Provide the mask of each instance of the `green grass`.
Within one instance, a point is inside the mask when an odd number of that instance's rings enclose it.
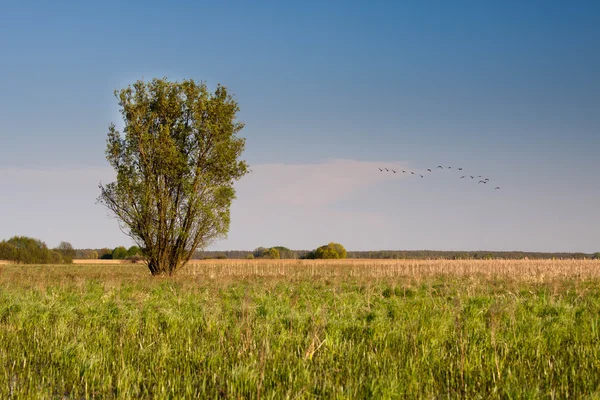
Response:
[[[413,277],[371,278],[260,277],[200,279],[183,276],[174,279],[148,278],[142,266],[44,267],[4,266],[0,274],[0,398],[435,398],[547,398],[600,397],[600,280],[567,279],[534,283],[529,281],[445,276],[417,278]]]

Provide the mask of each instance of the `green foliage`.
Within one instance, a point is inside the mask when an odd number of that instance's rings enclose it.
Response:
[[[275,248],[269,248],[263,253],[262,258],[269,259],[280,259],[280,255],[279,251]]]
[[[88,252],[86,256],[87,259],[98,259],[99,257],[98,252],[92,250]]]
[[[281,259],[280,254],[278,249],[274,247],[272,248],[258,247],[260,248],[255,249],[253,253],[253,258],[274,259]]]
[[[267,249],[268,248],[262,247],[258,247],[252,253],[254,258],[262,258],[262,257],[264,253]]]
[[[62,259],[64,263],[72,263],[72,261],[75,257],[76,252],[72,245],[68,242],[60,242],[59,246],[57,248],[53,249],[60,254]]]
[[[117,247],[113,250],[111,255],[111,259],[125,259],[128,255],[128,251],[124,246],[120,246],[118,247]]]
[[[337,243],[332,242],[326,245],[321,246],[315,250],[306,254],[304,258],[309,259],[342,259],[347,257],[347,253],[345,249],[342,245]]]
[[[142,253],[141,249],[137,246],[131,246],[127,251],[127,255],[128,257],[142,255]]]
[[[298,258],[298,254],[294,251],[282,246],[274,246],[276,247],[272,247],[277,250],[279,253],[281,259],[294,259]]]
[[[254,255],[252,254],[248,254],[246,257],[246,259],[250,260],[255,259]]]
[[[598,253],[594,253],[592,257],[592,259],[599,260],[600,260],[600,252],[596,252]]]
[[[2,259],[24,264],[53,264],[72,263],[72,258],[63,257],[59,251],[55,251],[48,249],[46,244],[40,240],[23,236],[15,236],[7,241],[0,242],[0,259]],[[71,249],[66,249],[66,254],[70,255],[75,253],[71,245]]]
[[[600,366],[598,362],[598,316],[600,312],[600,283],[597,279],[542,282],[517,281],[513,278],[493,280],[424,277],[416,282],[411,278],[374,280],[370,277],[335,280],[302,275],[294,279],[259,278],[195,280],[187,276],[167,282],[144,277],[145,267],[97,266],[58,267],[52,275],[43,275],[48,268],[4,267],[0,279],[0,371],[0,398],[143,398],[324,398],[405,398],[409,399],[434,398],[596,398],[600,393]],[[83,283],[73,285],[75,273]]]
[[[17,258],[17,250],[15,246],[5,241],[1,241],[3,242],[0,242],[0,260],[16,260]]]
[[[112,259],[112,250],[108,248],[103,248],[98,251],[99,259],[108,260]]]
[[[101,186],[101,194],[98,200],[114,213],[125,231],[143,248],[151,274],[173,274],[187,262],[195,251],[226,235],[230,222],[230,205],[235,196],[233,183],[248,172],[247,164],[239,159],[244,149],[245,140],[236,136],[244,126],[235,119],[240,107],[225,87],[219,85],[212,94],[205,84],[189,80],[181,82],[170,82],[165,79],[155,79],[148,83],[141,81],[115,93],[125,125],[123,132],[119,132],[113,123],[109,128],[106,153],[107,160],[117,173],[117,181]]]

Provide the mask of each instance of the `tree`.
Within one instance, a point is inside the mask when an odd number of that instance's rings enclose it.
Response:
[[[72,263],[72,261],[75,257],[76,252],[72,245],[68,242],[60,242],[59,246],[57,248],[53,249],[60,254],[64,263]]]
[[[256,248],[252,253],[254,258],[262,258],[263,256],[263,255],[267,249],[267,248],[261,246],[261,247]]]
[[[91,250],[87,252],[86,253],[86,259],[97,259],[99,258],[98,253],[97,251]]]
[[[0,242],[0,260],[16,260],[17,254],[17,250],[15,246],[5,241],[1,241],[3,242]]]
[[[111,257],[113,259],[124,259],[127,257],[128,253],[127,249],[123,246],[118,246],[120,247],[116,247],[112,252]]]
[[[66,262],[58,251],[49,250],[45,243],[40,240],[23,236],[15,236],[7,241],[0,242],[0,259],[5,259],[19,263],[26,264],[43,264],[54,263],[56,264]]]
[[[262,258],[269,259],[280,259],[280,255],[279,251],[275,248],[269,248],[262,254]]]
[[[277,249],[280,255],[281,260],[282,259],[293,259],[298,258],[298,256],[296,252],[287,248],[283,246],[275,246],[274,249]]]
[[[306,254],[304,258],[309,259],[342,259],[347,257],[347,253],[345,249],[342,245],[337,243],[332,242],[327,245],[321,246],[315,250]]]
[[[104,186],[100,184],[101,193],[98,200],[114,213],[122,229],[143,249],[151,273],[172,275],[190,259],[196,249],[205,247],[215,240],[226,236],[230,222],[230,205],[235,196],[233,183],[248,172],[248,165],[239,159],[245,147],[245,140],[237,136],[244,125],[235,119],[240,108],[226,88],[220,84],[212,94],[204,83],[197,83],[193,80],[170,82],[165,79],[155,79],[148,83],[139,80],[131,86],[115,92],[124,122],[122,134],[113,123],[109,127],[106,154],[107,159],[116,172],[117,180]]]
[[[136,256],[142,255],[141,249],[137,246],[131,246],[127,251],[127,257]]]

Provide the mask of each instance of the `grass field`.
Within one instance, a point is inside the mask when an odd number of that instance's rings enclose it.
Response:
[[[142,265],[106,264],[59,266],[24,266],[0,265],[0,398],[452,398],[600,398],[600,261],[393,261],[381,260],[309,261],[249,261],[214,260],[193,263],[174,278],[152,278]]]

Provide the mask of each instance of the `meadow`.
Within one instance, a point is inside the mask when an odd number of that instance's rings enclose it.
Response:
[[[251,261],[213,260],[192,263],[173,278],[151,277],[143,264],[84,264],[53,266],[0,265],[0,398],[290,398],[600,398],[600,260],[443,261],[377,260],[308,261],[292,260]]]

